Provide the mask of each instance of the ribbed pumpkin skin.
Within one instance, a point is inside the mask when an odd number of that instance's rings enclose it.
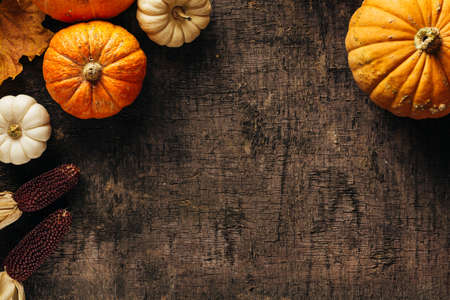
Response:
[[[43,12],[49,15],[53,18],[65,22],[86,21],[93,19],[107,19],[116,16],[128,8],[135,0],[32,0]]]
[[[200,31],[206,28],[210,21],[211,8],[211,4],[209,0],[138,0],[138,8],[136,16],[140,26],[150,39],[162,46],[175,47],[179,47],[186,43],[190,43],[200,35]],[[178,8],[188,19],[181,17],[177,14]]]
[[[371,100],[381,107],[390,111],[396,115],[415,119],[438,118],[448,115],[450,111],[450,1],[436,0],[366,0],[353,16],[350,22],[349,29],[346,39],[346,46],[348,53],[348,61],[354,77],[360,88],[370,95]],[[436,28],[440,31],[441,45],[434,53],[416,49],[415,42],[416,34],[423,28]]]
[[[116,114],[124,107],[132,104],[140,92],[146,72],[146,65],[147,61],[145,53],[141,50],[138,42],[135,37],[121,27],[102,21],[94,21],[87,23],[80,23],[64,29],[55,34],[44,57],[43,68],[43,73],[47,89],[52,97],[67,113],[82,119],[97,118],[105,118]],[[84,67],[91,62],[95,62],[102,66],[101,77],[95,82],[88,81],[83,75]]]

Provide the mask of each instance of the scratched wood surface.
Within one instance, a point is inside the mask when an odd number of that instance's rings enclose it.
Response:
[[[419,121],[398,118],[376,107],[356,86],[348,69],[344,41],[348,22],[361,0],[254,0],[215,0],[211,24],[194,43],[177,49],[159,47],[146,38],[135,21],[135,5],[111,22],[122,25],[138,38],[149,59],[148,75],[142,93],[133,105],[112,118],[103,120],[78,120],[64,113],[48,96],[41,73],[42,57],[26,63],[24,72],[14,81],[9,80],[0,87],[0,95],[27,93],[37,98],[50,111],[54,132],[43,157],[24,166],[0,165],[0,187],[14,191],[23,182],[61,163],[74,162],[82,169],[82,179],[78,187],[51,207],[39,213],[26,215],[18,222],[0,233],[0,260],[35,225],[57,207],[68,207],[74,214],[73,228],[56,253],[24,284],[28,299],[391,299],[449,299],[450,274],[449,269],[450,236],[449,227],[450,189],[450,119]],[[44,25],[55,31],[67,25],[48,19]]]

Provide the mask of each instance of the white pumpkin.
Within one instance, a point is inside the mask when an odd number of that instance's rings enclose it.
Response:
[[[0,161],[6,163],[11,163],[16,165],[20,165],[26,163],[32,159],[39,158],[46,149],[46,143],[51,134],[50,118],[46,109],[35,101],[32,97],[25,95],[19,95],[17,96],[6,96],[0,99]]]
[[[163,46],[174,47],[179,47],[186,43],[190,43],[199,36],[201,30],[207,27],[210,21],[211,5],[210,0],[138,0],[137,19],[142,29],[148,36],[152,40],[158,44]]]

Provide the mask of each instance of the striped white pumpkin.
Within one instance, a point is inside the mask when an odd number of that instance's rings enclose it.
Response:
[[[138,0],[137,19],[142,29],[148,36],[153,41],[162,46],[175,47],[179,47],[186,43],[190,43],[198,37],[202,29],[206,28],[210,21],[211,5],[210,0]]]
[[[28,162],[32,159],[40,157],[47,147],[47,141],[50,137],[51,133],[50,118],[46,109],[41,105],[36,102],[34,98],[26,95],[19,95],[17,96],[6,96],[0,99],[0,161],[4,163],[11,163],[15,165],[20,165]]]

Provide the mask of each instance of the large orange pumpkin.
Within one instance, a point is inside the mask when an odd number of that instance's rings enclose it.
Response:
[[[104,118],[116,114],[124,107],[131,104],[140,92],[146,72],[146,56],[140,48],[138,41],[131,34],[121,27],[102,21],[93,21],[93,22],[77,24],[64,29],[55,34],[44,57],[43,68],[43,73],[47,89],[52,97],[65,111],[74,116],[82,119],[93,118]]]
[[[362,5],[353,16],[350,22],[349,30],[346,40],[349,64],[355,79],[361,89],[370,94],[370,98],[381,107],[388,110],[397,115],[418,119],[443,117],[450,114],[450,1],[438,0],[365,0]]]
[[[107,19],[116,16],[128,8],[135,0],[32,0],[43,12],[58,20],[66,22],[84,21],[94,19]]]

